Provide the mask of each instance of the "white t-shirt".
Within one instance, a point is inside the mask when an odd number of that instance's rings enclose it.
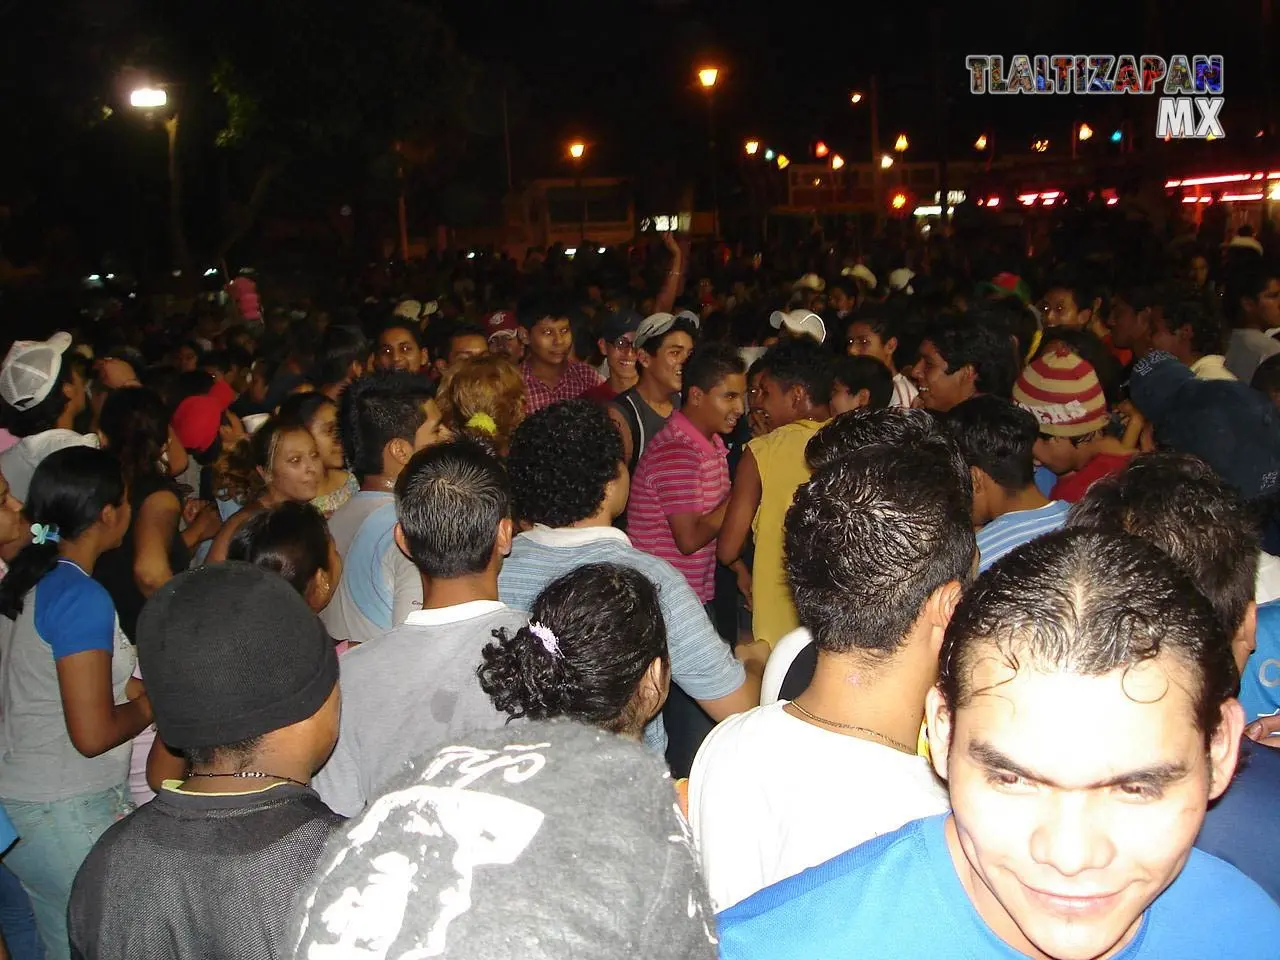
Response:
[[[786,713],[782,701],[732,716],[718,725],[702,744],[691,770],[689,789],[690,820],[715,910],[721,911],[769,885],[821,863],[876,836],[893,831],[910,821],[949,810],[948,793],[926,760],[871,741],[826,730]]]

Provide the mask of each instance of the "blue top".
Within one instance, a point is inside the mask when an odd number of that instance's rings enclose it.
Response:
[[[396,504],[392,501],[378,508],[364,520],[354,538],[344,560],[343,577],[360,612],[381,631],[386,631],[395,626],[393,614],[394,585],[382,575],[382,559],[388,550],[399,550],[394,541],[394,529],[397,521]]]
[[[1037,465],[1034,472],[1034,483],[1043,496],[1049,497],[1059,478],[1057,474],[1047,467],[1043,465]]]
[[[40,636],[50,647],[55,661],[74,654],[91,650],[114,651],[115,609],[109,592],[101,583],[89,577],[72,562],[59,560],[53,569],[37,583],[35,595],[34,624]]]
[[[1196,841],[1196,847],[1233,865],[1264,889],[1280,904],[1280,763],[1280,750],[1256,745],[1246,738],[1242,742],[1240,763],[1236,774],[1225,793],[1210,807]]]
[[[1245,712],[1246,724],[1262,716],[1276,714],[1280,709],[1280,599],[1258,606],[1257,617],[1256,648],[1248,660],[1242,673],[1239,698]]]
[[[1066,501],[1052,501],[1041,508],[1009,512],[993,519],[975,535],[980,556],[979,571],[985,571],[999,559],[1019,546],[1048,533],[1058,530],[1065,522],[1070,506]]]
[[[1026,959],[996,936],[976,912],[957,875],[944,839],[945,814],[909,823],[894,833],[883,835],[818,866],[770,886],[718,915],[722,960],[816,960],[918,958],[933,960]],[[1115,960],[1201,960],[1220,957],[1235,960],[1273,959],[1280,953],[1280,910],[1259,887],[1228,864],[1194,849],[1180,875],[1146,912],[1141,928]]]

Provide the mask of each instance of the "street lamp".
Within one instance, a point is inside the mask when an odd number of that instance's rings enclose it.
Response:
[[[586,201],[582,193],[582,170],[586,147],[585,143],[581,141],[573,141],[568,148],[568,153],[575,166],[575,190],[580,211],[580,243],[585,240]]]
[[[894,150],[900,153],[905,152],[909,147],[909,141],[905,133],[898,135],[894,145]]]
[[[574,142],[569,145],[568,151],[571,158],[575,160],[580,160],[583,158],[585,151],[585,144],[581,142]]]
[[[831,156],[831,166],[832,170],[839,170],[845,166],[845,161],[838,153]]]
[[[982,151],[986,149],[989,140],[985,134],[981,134],[974,142],[974,148],[979,151]]]
[[[1077,134],[1080,141],[1086,141],[1092,138],[1093,132],[1091,126],[1086,123],[1080,123]]]
[[[863,99],[863,95],[860,91],[855,91],[850,94],[850,100],[851,104],[856,105],[860,103]]]
[[[816,144],[814,148],[814,153],[817,158],[825,158],[830,152],[829,148],[825,142],[820,140]]]
[[[153,109],[166,106],[168,99],[166,91],[160,88],[142,87],[132,91],[130,95],[130,105],[135,108],[144,109]]]
[[[789,158],[784,154],[778,154],[776,160],[779,171],[785,169],[790,163]]]
[[[703,66],[697,71],[698,80],[707,97],[708,123],[708,157],[710,166],[714,239],[720,240],[720,225],[715,155],[714,93],[719,74],[718,68],[713,66]]]
[[[879,165],[882,170],[889,170],[894,164],[894,159],[891,155],[886,153],[881,155]]]
[[[744,146],[745,152],[748,156],[754,156],[758,153],[760,145],[759,141],[754,139],[750,139],[746,141]]]

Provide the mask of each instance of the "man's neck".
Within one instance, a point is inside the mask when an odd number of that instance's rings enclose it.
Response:
[[[555,386],[563,375],[570,363],[567,359],[561,363],[555,365],[547,363],[530,354],[529,359],[530,368],[535,377],[541,381],[551,386]]]
[[[608,381],[611,388],[617,393],[621,393],[636,385],[638,381],[638,375],[634,371],[630,374],[625,376],[621,375],[611,367]]]
[[[292,756],[267,748],[246,761],[236,756],[223,760],[217,757],[213,763],[193,767],[182,787],[184,792],[207,794],[247,793],[259,791],[274,784],[292,781],[309,785],[313,766],[308,758]],[[233,773],[251,773],[267,775],[261,778],[250,776],[231,776]]]
[[[684,415],[686,420],[706,439],[712,443],[717,432],[713,426],[709,426],[698,421],[694,415],[686,412]]]
[[[392,493],[397,479],[396,474],[383,473],[366,475],[359,486],[362,491]]]
[[[881,664],[868,665],[868,660],[857,654],[836,654],[820,650],[813,679],[797,700],[810,713],[829,721],[863,727],[912,748],[916,745],[924,715],[925,697],[937,673],[920,667],[923,658],[913,656],[909,648],[915,641],[909,641],[894,658]]]
[[[566,529],[586,529],[612,527],[615,517],[606,508],[607,504],[594,514],[577,522],[567,525]]]
[[[430,578],[423,574],[423,609],[441,609],[479,600],[498,600],[498,588],[497,583],[499,563],[494,563],[482,573],[447,579]]]
[[[669,410],[674,408],[673,397],[674,395],[649,377],[639,376],[636,386],[637,392],[650,407],[659,412],[664,409]]]
[[[1023,489],[1013,492],[1003,492],[999,502],[995,506],[992,519],[1011,513],[1034,510],[1042,508],[1051,502],[1033,484]]]
[[[77,414],[71,412],[69,404],[59,416],[54,426],[57,429],[74,430],[74,426]]]

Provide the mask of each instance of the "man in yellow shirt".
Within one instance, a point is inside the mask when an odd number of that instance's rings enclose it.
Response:
[[[768,432],[751,440],[738,466],[717,547],[718,560],[735,571],[753,612],[752,635],[773,645],[799,624],[783,562],[783,522],[798,487],[809,479],[810,471],[803,452],[810,438],[829,419],[833,372],[832,355],[821,345],[806,337],[780,343],[759,360],[761,414]],[[755,535],[754,568],[748,573],[741,557],[749,530]]]

